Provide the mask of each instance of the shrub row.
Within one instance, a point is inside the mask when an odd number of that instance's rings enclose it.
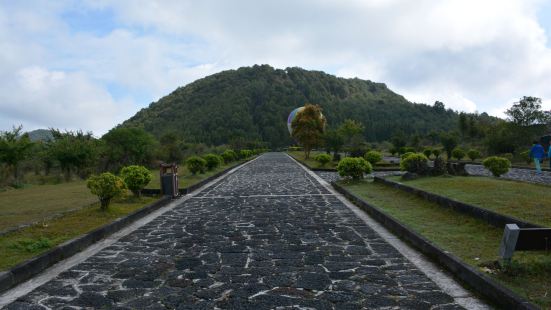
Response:
[[[141,190],[151,181],[152,176],[149,170],[143,166],[133,165],[131,166],[123,167],[120,174],[120,177],[108,172],[103,173],[99,175],[92,175],[87,181],[87,186],[94,195],[98,196],[100,203],[101,210],[106,210],[113,198],[123,195],[128,188],[137,197],[141,197]]]

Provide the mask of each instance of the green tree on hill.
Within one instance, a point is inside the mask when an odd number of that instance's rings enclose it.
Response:
[[[140,128],[132,128],[118,127],[113,129],[103,136],[101,139],[105,143],[104,154],[106,162],[105,163],[106,168],[116,170],[123,166],[134,165],[147,165],[151,161],[157,142],[153,136]]]
[[[92,172],[93,168],[97,163],[99,152],[99,142],[93,137],[91,132],[85,133],[81,131],[72,132],[72,131],[61,132],[56,129],[51,129],[54,140],[48,143],[48,152],[51,157],[58,161],[63,172],[66,181],[70,181],[73,170],[83,179],[89,176]]]
[[[29,156],[29,151],[33,144],[30,140],[27,134],[20,135],[23,126],[18,127],[13,127],[12,131],[5,131],[0,133],[0,163],[6,164],[12,171],[15,183],[18,183],[19,179],[19,163],[24,160]]]
[[[318,146],[322,143],[323,139],[322,139],[326,122],[325,119],[321,113],[321,109],[318,105],[306,104],[303,110],[298,113],[292,123],[292,136],[303,146],[305,154],[305,159],[308,159],[312,148]]]

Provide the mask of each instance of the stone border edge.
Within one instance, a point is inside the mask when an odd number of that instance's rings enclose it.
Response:
[[[444,251],[394,218],[350,192],[335,182],[331,182],[333,188],[396,235],[396,236],[412,245],[425,255],[442,266],[451,273],[458,279],[472,288],[478,293],[489,299],[496,304],[508,309],[540,309],[540,308],[519,296],[509,289],[499,284],[495,281],[463,262],[457,257]]]
[[[90,232],[67,241],[40,255],[25,261],[6,271],[0,273],[0,293],[4,292],[17,285],[24,282],[60,261],[68,258],[76,254],[87,247],[109,236],[141,218],[163,207],[172,201],[169,197],[164,197],[126,216],[117,219],[110,223],[93,230]]]
[[[436,203],[443,207],[452,209],[455,211],[466,214],[484,221],[498,228],[504,228],[506,224],[516,224],[522,228],[542,228],[542,226],[531,223],[512,217],[504,215],[482,208],[446,197],[393,181],[380,177],[374,177],[374,182],[380,183],[406,192],[414,194],[428,201]]]

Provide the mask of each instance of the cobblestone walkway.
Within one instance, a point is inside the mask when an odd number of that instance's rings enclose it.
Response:
[[[54,279],[8,305],[7,309],[273,309],[357,309],[366,308],[459,309],[452,298],[445,293],[396,250],[386,242],[317,181],[284,154],[270,153],[263,156],[173,209],[167,212],[81,263],[62,273]]]

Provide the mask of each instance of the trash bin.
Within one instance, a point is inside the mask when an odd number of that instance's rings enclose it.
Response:
[[[166,164],[162,163],[160,166],[160,176],[161,190],[161,194],[165,196],[171,196],[173,199],[179,195],[178,172],[177,173],[178,168],[176,164]]]

